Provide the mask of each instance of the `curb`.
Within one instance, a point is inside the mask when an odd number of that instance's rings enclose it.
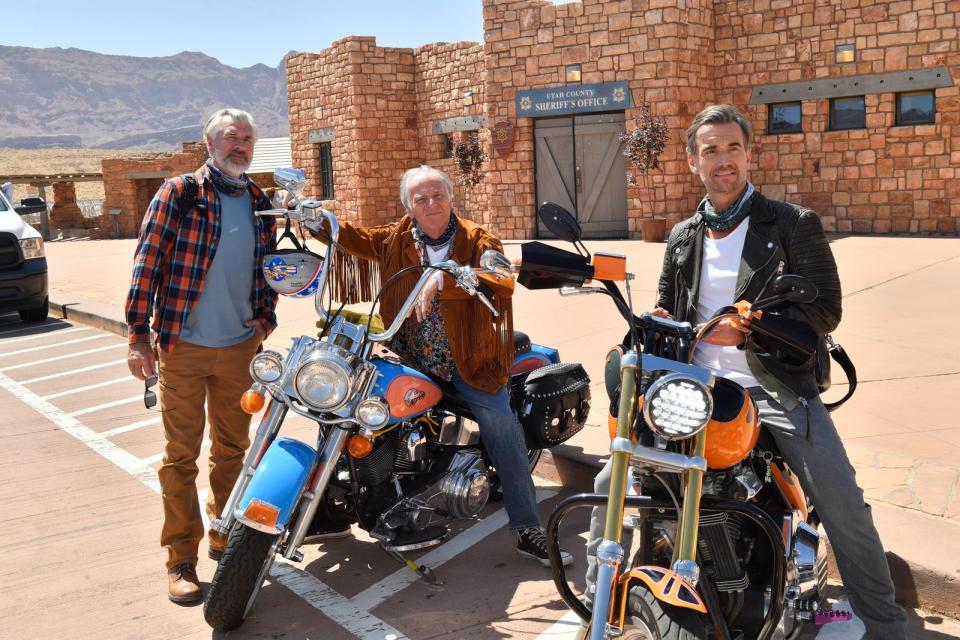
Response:
[[[899,552],[912,540],[923,539],[922,544],[928,546],[938,540],[942,557],[956,556],[955,541],[960,539],[960,528],[950,522],[922,512],[877,502],[871,504],[875,522],[883,540],[888,563],[895,588],[897,602],[908,609],[918,607],[953,618],[960,617],[960,571],[953,574],[934,565],[938,549],[931,549],[926,562],[908,559]],[[593,493],[593,478],[603,466],[602,459],[583,451],[580,446],[561,444],[544,453],[535,471],[536,475],[546,478],[574,491]],[[829,539],[826,538],[831,580],[840,581]],[[941,529],[941,535],[928,535],[927,527]]]
[[[960,618],[960,571],[951,573],[943,568],[936,568],[937,549],[928,549],[932,543],[942,540],[941,557],[955,557],[956,549],[949,546],[960,538],[960,528],[947,521],[928,514],[883,503],[871,503],[877,527],[881,532],[898,602],[905,607],[914,608],[920,607],[949,617]],[[549,450],[545,450],[535,471],[536,475],[577,492],[593,492],[593,480],[603,465],[603,458],[586,452],[579,445],[561,444]],[[66,319],[89,325],[124,337],[128,334],[125,322],[109,318],[90,309],[85,309],[82,303],[61,303],[50,301],[50,312]],[[904,546],[910,547],[911,533],[924,539],[924,546],[929,552],[925,561],[909,560],[901,552]],[[839,580],[832,552],[827,539],[831,579]],[[918,530],[922,526],[941,530],[939,535],[930,536]]]
[[[50,300],[49,305],[50,315],[58,315],[60,319],[79,322],[125,337],[127,336],[127,323],[114,319],[108,318],[92,311],[85,310],[82,303],[60,303]]]

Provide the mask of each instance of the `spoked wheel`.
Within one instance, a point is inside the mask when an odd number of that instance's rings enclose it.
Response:
[[[211,583],[204,607],[204,617],[208,624],[216,631],[230,631],[241,625],[252,607],[274,558],[279,536],[258,531],[237,522],[231,532],[228,542]]]
[[[631,589],[628,601],[628,611],[621,639],[640,640],[707,640],[708,634],[704,617],[696,611],[670,605],[659,601],[653,595],[644,585],[638,585]]]

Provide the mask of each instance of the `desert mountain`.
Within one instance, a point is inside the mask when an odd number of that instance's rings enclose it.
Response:
[[[49,146],[170,149],[182,141],[200,139],[201,119],[215,107],[232,106],[249,110],[257,121],[263,137],[288,135],[286,76],[283,62],[275,69],[262,64],[242,69],[227,66],[202,53],[185,52],[172,56],[154,58],[108,55],[77,49],[0,46],[0,147],[35,148]]]

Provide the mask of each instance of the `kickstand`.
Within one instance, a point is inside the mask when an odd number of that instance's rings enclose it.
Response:
[[[417,573],[425,583],[428,588],[435,590],[444,590],[444,582],[437,578],[433,570],[425,565],[417,565],[414,561],[404,557],[401,553],[391,550],[385,548],[381,545],[385,552],[390,556]]]

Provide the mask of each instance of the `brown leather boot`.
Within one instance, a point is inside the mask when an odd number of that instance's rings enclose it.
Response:
[[[188,563],[182,563],[168,570],[168,596],[171,601],[178,604],[191,603],[201,600],[202,596],[198,578],[194,566]]]

